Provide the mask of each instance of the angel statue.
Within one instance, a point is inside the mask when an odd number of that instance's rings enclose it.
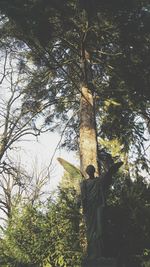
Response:
[[[87,234],[87,257],[90,259],[95,259],[99,258],[103,256],[103,216],[104,208],[106,203],[105,198],[106,192],[112,182],[112,177],[118,170],[121,166],[122,166],[123,162],[119,162],[117,163],[113,163],[113,165],[109,168],[107,172],[100,177],[95,177],[95,167],[92,165],[88,165],[86,169],[86,173],[87,173],[89,177],[81,182],[80,189],[81,187],[81,198],[83,210],[83,214],[85,219]]]
[[[88,180],[84,178],[80,170],[73,165],[62,158],[58,158],[58,160],[65,170],[70,173],[71,176],[74,181],[78,180],[78,184],[80,180],[80,195],[78,203],[81,202],[84,217],[86,226],[87,244],[87,257],[89,260],[102,258],[103,254],[103,223],[104,215],[103,217],[104,210],[106,203],[105,199],[107,190],[112,183],[112,177],[118,170],[123,164],[123,162],[119,162],[115,163],[111,160],[105,169],[100,177],[95,177],[95,167],[92,165],[87,165],[86,172],[88,176]],[[105,155],[105,158],[108,158],[108,155]]]

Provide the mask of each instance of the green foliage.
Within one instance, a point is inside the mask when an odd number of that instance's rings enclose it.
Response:
[[[5,241],[5,245],[7,249],[7,254],[11,256],[15,263],[25,264],[34,263],[41,263],[44,258],[46,257],[47,253],[48,240],[45,239],[48,230],[48,225],[43,214],[34,207],[29,205],[20,209],[15,210],[5,233],[6,237]]]
[[[123,150],[123,144],[122,146],[118,139],[115,138],[110,140],[106,139],[104,139],[100,138],[99,142],[101,147],[103,147],[111,153],[112,157],[119,157],[124,163],[125,159],[125,153],[121,150]]]
[[[4,259],[4,263],[8,264],[8,266],[37,266],[44,267],[57,266],[70,267],[73,261],[78,266],[80,266],[82,251],[80,247],[79,236],[79,222],[80,216],[76,201],[76,191],[70,189],[66,192],[60,190],[57,200],[54,202],[50,199],[46,205],[40,204],[36,206],[28,205],[14,209],[12,217],[4,233],[0,249],[1,259]]]
[[[75,0],[67,1],[63,0],[47,1],[4,0],[0,1],[1,19],[0,32],[1,36],[1,47],[11,47],[12,39],[16,41],[16,46],[25,51],[18,65],[23,74],[28,74],[28,82],[24,90],[24,111],[30,111],[33,115],[35,110],[44,116],[44,124],[50,125],[50,129],[54,130],[63,126],[66,130],[64,145],[72,149],[78,149],[79,121],[80,85],[83,81],[81,63],[81,51],[83,36],[86,36],[85,49],[90,53],[92,69],[92,88],[96,101],[95,109],[98,127],[97,134],[103,141],[103,146],[113,153],[114,158],[121,153],[121,157],[126,157],[131,150],[136,156],[136,168],[148,170],[144,143],[145,139],[145,130],[150,117],[149,108],[149,89],[150,85],[149,72],[150,35],[149,27],[150,17],[149,0],[133,0],[97,1]],[[1,246],[1,259],[11,266],[33,263],[46,266],[80,266],[81,252],[79,238],[79,222],[80,216],[76,202],[76,190],[68,188],[60,191],[55,201],[49,200],[48,206],[28,206],[15,210],[2,239]],[[135,172],[136,181],[132,182],[129,176],[117,177],[113,189],[110,193],[108,201],[109,206],[106,213],[107,222],[105,243],[107,244],[106,255],[115,256],[119,253],[118,260],[122,261],[129,267],[129,254],[139,254],[146,262],[149,251],[149,222],[150,218],[148,197],[149,189],[137,172]],[[34,66],[31,72],[26,65],[30,60]],[[74,169],[69,164],[69,170],[74,178]],[[50,108],[44,112],[42,106],[46,104]],[[63,163],[68,171],[68,163]]]
[[[5,15],[2,20],[1,34],[5,37],[12,37],[21,40],[21,44],[25,43],[29,47],[24,47],[28,52],[28,56],[37,66],[30,77],[26,92],[27,98],[31,105],[38,102],[38,105],[47,99],[52,103],[52,108],[45,116],[45,122],[52,125],[51,129],[68,121],[68,111],[75,112],[79,109],[80,95],[80,85],[83,78],[81,64],[81,51],[83,36],[86,36],[85,45],[85,49],[90,52],[93,75],[92,81],[94,94],[97,96],[96,114],[98,119],[98,132],[101,137],[106,137],[110,139],[118,138],[125,147],[126,151],[130,149],[130,144],[136,143],[140,147],[144,137],[143,128],[136,121],[138,116],[144,117],[144,120],[149,121],[149,62],[148,60],[150,43],[149,32],[149,23],[150,19],[149,0],[124,1],[92,1],[76,0],[66,1],[58,0],[53,2],[36,0],[27,2],[23,0],[19,1],[13,0],[7,0],[0,3],[1,12]],[[79,117],[74,115],[67,125],[66,138],[63,144],[70,148],[77,149],[78,145],[78,137]]]
[[[113,188],[110,192],[108,200],[108,206],[105,213],[106,218],[105,233],[106,255],[113,256],[117,257],[120,265],[124,262],[125,266],[142,266],[137,264],[139,261],[143,262],[147,260],[147,254],[150,248],[149,243],[149,237],[150,233],[149,224],[150,217],[149,206],[149,198],[150,188],[144,180],[140,179],[136,180],[133,183],[127,176],[121,177],[117,176]],[[134,260],[135,255],[138,255],[139,259],[135,265],[134,264],[135,258]]]
[[[79,232],[79,226],[80,216],[79,209],[77,205],[77,194],[75,190],[76,189],[67,188],[69,189],[60,189],[60,193],[59,200],[56,206],[53,206],[52,214],[50,211],[49,215],[53,214],[52,228],[53,230],[51,234],[52,240],[54,240],[51,252],[50,258],[50,262],[51,262],[57,266],[71,266],[73,263],[77,265],[75,266],[80,266],[81,257],[82,255],[82,251],[80,247]]]
[[[20,266],[27,267],[35,266],[44,267],[60,267],[81,266],[81,261],[86,244],[85,235],[85,229],[82,216],[79,211],[78,202],[78,194],[74,188],[60,188],[54,199],[50,198],[44,203],[41,202],[35,205],[28,204],[17,207],[13,209],[12,217],[4,231],[1,238],[0,253],[1,264],[8,267],[16,267]],[[150,236],[149,225],[150,216],[149,209],[149,200],[150,188],[145,181],[141,177],[133,182],[125,175],[119,173],[115,178],[113,187],[111,188],[107,202],[107,206],[105,210],[104,244],[105,250],[105,256],[117,258],[119,264],[125,264],[126,267],[133,266],[148,266],[148,260],[150,248],[149,245],[149,234]]]

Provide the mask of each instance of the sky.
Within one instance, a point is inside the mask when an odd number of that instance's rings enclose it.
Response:
[[[54,153],[59,143],[61,136],[56,132],[47,132],[40,135],[37,140],[32,136],[27,137],[27,136],[24,137],[25,141],[16,142],[14,145],[17,149],[11,151],[12,157],[16,162],[20,162],[24,169],[32,173],[33,168],[37,168],[39,172],[48,167],[50,163],[54,154],[54,157],[50,169],[50,191],[56,188],[60,180],[63,175],[63,168],[57,160],[57,157],[61,157],[64,159],[77,166],[79,166],[79,160],[74,152],[69,152],[63,149],[57,149],[55,156]],[[3,97],[5,99],[9,98],[10,84],[11,80],[9,76],[11,76],[11,66],[8,59],[8,62],[6,66],[8,70],[7,79],[5,78],[0,86],[0,104]],[[3,77],[4,69],[3,65],[5,60],[1,54],[0,55],[1,64],[0,69],[0,82]],[[17,60],[13,58],[14,70],[16,69],[16,64]],[[14,79],[14,83],[18,80],[15,72],[13,73]],[[3,105],[0,112],[4,113],[3,112]],[[22,86],[22,79],[21,84]]]
[[[37,168],[39,172],[46,168],[50,165],[50,190],[52,190],[56,188],[60,181],[62,176],[63,176],[64,170],[63,168],[57,160],[58,157],[62,157],[64,159],[77,166],[79,165],[79,160],[75,152],[64,150],[66,149],[57,148],[59,142],[61,137],[58,133],[47,132],[42,134],[41,135],[36,141],[35,137],[30,136],[28,139],[25,136],[25,140],[17,143],[17,150],[13,152],[13,156],[18,163],[20,161],[23,167],[24,168],[31,173],[32,173],[33,168]]]
[[[75,153],[66,151],[65,149],[60,149],[58,146],[61,138],[59,133],[55,132],[47,132],[42,134],[36,139],[33,135],[24,136],[22,141],[18,141],[13,145],[16,149],[13,149],[8,152],[12,159],[21,164],[25,170],[29,171],[31,174],[34,167],[40,172],[51,164],[50,169],[50,185],[52,189],[57,186],[63,174],[63,168],[57,160],[57,157],[61,157],[70,162],[74,164],[79,164]],[[12,60],[13,66],[13,77],[10,76],[12,71],[11,66],[9,60],[12,56],[8,57],[7,61],[8,61],[5,67],[6,71],[6,76],[3,80],[5,59],[4,55],[0,53],[0,60],[1,64],[0,69],[0,117],[2,120],[5,116],[3,113],[3,109],[9,99],[12,94],[11,87],[11,79],[13,78],[13,84],[18,81],[18,77],[16,73],[15,73],[17,61],[15,58]],[[17,99],[18,100],[13,102],[15,106],[21,108],[21,98]],[[0,130],[0,134],[3,133],[3,125],[1,121]],[[13,114],[13,106],[11,112]],[[17,95],[17,90],[14,94]],[[53,161],[51,160],[53,156]],[[22,85],[22,79],[21,82]]]
[[[15,143],[15,148],[9,151],[9,154],[13,160],[21,165],[27,172],[30,176],[34,170],[37,170],[37,173],[42,173],[51,163],[49,181],[43,189],[45,193],[43,197],[48,197],[56,190],[63,175],[64,171],[63,167],[60,164],[57,159],[57,157],[61,157],[64,159],[77,166],[79,165],[79,161],[75,153],[76,152],[67,151],[59,148],[56,150],[61,137],[58,133],[49,132],[41,134],[37,141],[34,136],[27,137],[23,140]],[[2,227],[5,223],[1,217],[5,219],[5,215],[0,209],[0,224]],[[56,152],[54,156],[55,149]],[[52,158],[53,156],[53,161]],[[33,183],[34,185],[34,180]],[[52,163],[51,162],[52,159]]]

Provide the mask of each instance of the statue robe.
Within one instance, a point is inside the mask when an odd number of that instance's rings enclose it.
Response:
[[[103,248],[103,213],[105,205],[105,199],[104,195],[106,190],[110,183],[111,179],[111,174],[110,176],[108,172],[106,175],[100,178],[101,177],[92,178],[94,179],[88,178],[90,179],[84,180],[81,184],[81,201],[82,199],[83,212],[85,219],[87,234],[87,245],[88,243],[87,251],[88,257],[92,259],[93,258],[98,258],[102,256]]]

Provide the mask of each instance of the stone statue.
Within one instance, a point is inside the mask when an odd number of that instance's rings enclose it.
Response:
[[[103,213],[105,205],[105,194],[112,182],[112,177],[117,171],[121,166],[124,163],[120,162],[117,162],[119,163],[114,163],[105,174],[100,177],[95,177],[94,172],[95,174],[95,167],[92,165],[87,166],[86,171],[89,177],[88,179],[82,181],[80,185],[81,191],[81,199],[83,210],[83,214],[85,219],[87,234],[87,257],[90,259],[95,259],[99,258],[103,256]]]

